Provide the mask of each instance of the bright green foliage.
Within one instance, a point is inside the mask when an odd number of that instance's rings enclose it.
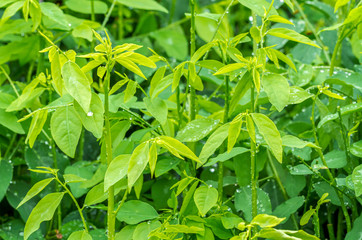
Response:
[[[1,0],[0,8],[0,238],[5,240],[18,239],[23,233],[25,239],[73,239],[126,240],[227,239],[238,240],[261,239],[358,239],[361,227],[362,166],[361,115],[362,102],[361,65],[361,1],[239,0],[178,0],[67,0],[63,1],[17,0]]]

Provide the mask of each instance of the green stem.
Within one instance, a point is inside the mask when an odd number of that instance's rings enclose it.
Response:
[[[108,11],[103,21],[102,25],[102,29],[105,28],[106,25],[113,10],[116,2],[116,0],[113,0],[111,6]]]
[[[84,146],[84,140],[85,140],[84,138],[85,130],[83,126],[82,129],[81,134],[79,142],[78,149],[76,157],[76,161],[81,161],[83,160]]]
[[[57,175],[56,174],[55,178],[58,183],[62,186],[69,195],[75,204],[82,220],[83,225],[86,232],[88,232],[88,228],[83,214],[82,210],[79,205],[77,201],[71,192],[67,187],[67,186],[60,181]]]
[[[13,146],[15,142],[17,135],[17,133],[14,133],[7,148],[5,153],[3,157],[3,159],[9,159],[9,155],[11,151],[13,148]]]
[[[251,169],[250,167],[251,175],[251,182],[252,202],[252,218],[256,217],[257,213],[257,182],[258,180],[256,176],[256,144],[250,137],[251,155]],[[250,112],[253,113],[255,112],[254,91],[255,87],[254,84],[252,84],[250,92],[251,107]],[[253,27],[257,27],[256,16],[255,12],[252,13],[253,21]],[[253,50],[254,56],[256,56],[257,48],[257,44],[254,40],[253,43]]]
[[[172,0],[170,11],[169,17],[168,24],[171,24],[174,16],[176,5],[176,1],[178,0]]]
[[[192,57],[195,52],[196,46],[195,24],[195,17],[196,13],[195,12],[195,0],[189,0],[189,4],[191,9],[191,19],[190,38],[190,57]],[[190,89],[190,119],[191,121],[195,119],[196,113],[196,94],[195,90],[193,86],[191,86]],[[191,82],[190,78],[188,82],[191,83]]]
[[[312,114],[311,119],[313,132],[315,143],[319,148],[316,149],[317,152],[323,164],[326,168],[326,172],[329,179],[332,185],[335,185],[335,179],[332,174],[328,166],[322,151],[320,147],[319,142],[317,136],[317,132],[316,130],[314,116],[315,118],[315,109],[316,99],[319,95],[316,95],[313,102],[312,109]],[[351,229],[351,222],[349,214],[343,200],[343,196],[340,191],[339,192],[336,188],[335,191],[338,197],[341,204],[341,206],[346,222],[347,227],[347,231],[348,233]]]
[[[337,240],[342,240],[343,238],[343,214],[341,210],[339,210],[338,213],[337,229]]]
[[[118,22],[117,20],[118,24],[118,40],[119,40],[123,39],[124,31],[123,26],[124,28],[123,23],[123,5],[119,4],[118,7]]]
[[[180,96],[180,88],[181,87],[177,86],[176,91],[176,97],[177,105],[178,121],[178,129],[180,129],[182,124],[182,116],[181,107],[180,103],[181,105]]]
[[[105,80],[103,85],[104,89],[104,93],[105,97],[104,104],[105,114],[104,112],[105,121],[104,140],[106,144],[106,152],[107,166],[109,166],[112,160],[112,147],[111,130],[109,116],[109,96],[110,76],[110,72],[112,67],[111,60],[108,60],[107,66],[107,70]],[[107,218],[107,222],[108,240],[115,240],[115,224],[114,201],[114,186],[111,186],[108,191],[108,201]]]
[[[267,158],[275,179],[280,189],[285,200],[288,200],[289,198],[285,188],[284,187],[282,183],[277,170],[272,159],[272,157],[268,149],[267,152],[268,158]],[[297,230],[299,229],[297,220],[294,214],[291,215],[291,216],[295,229]]]
[[[58,165],[56,153],[56,148],[54,140],[53,140],[48,144],[50,144],[52,151],[53,163],[54,169],[58,169]],[[57,216],[58,230],[61,231],[62,221],[62,217],[61,206],[60,204],[57,208]],[[59,183],[57,182],[55,182],[55,191],[58,192],[60,191],[59,187]]]
[[[347,139],[347,132],[344,126],[342,121],[342,117],[341,113],[340,106],[337,106],[337,110],[339,118],[339,123],[341,128],[341,132],[343,139],[344,143],[345,153],[348,165],[348,173],[351,174],[354,168],[353,164],[351,160],[349,152],[350,150],[349,142]]]
[[[320,226],[318,212],[317,210],[313,215],[313,222],[314,226],[315,234],[319,239],[320,237]]]
[[[338,40],[336,44],[333,52],[330,66],[329,75],[332,76],[334,71],[334,68],[336,64],[336,58],[340,47],[343,41],[343,39],[342,38],[338,38]]]
[[[323,42],[319,37],[317,33],[315,28],[314,27],[310,22],[308,18],[304,12],[302,8],[299,4],[297,0],[292,0],[294,4],[300,13],[307,26],[312,32],[316,39],[318,43],[321,47],[327,61],[328,65],[332,64],[331,63],[331,60],[327,51],[327,49]]]

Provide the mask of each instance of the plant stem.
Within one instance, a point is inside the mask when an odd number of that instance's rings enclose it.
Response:
[[[257,216],[257,180],[258,180],[256,176],[256,144],[250,137],[251,153],[251,170],[250,168],[251,174],[251,182],[252,202],[252,216],[253,218]],[[251,86],[250,93],[251,107],[250,111],[251,113],[255,112],[254,91],[255,87],[253,83]],[[253,21],[253,27],[257,27],[256,16],[255,12],[252,13]],[[257,48],[257,44],[254,40],[253,43],[253,50],[254,56],[256,56]]]
[[[268,158],[267,158],[275,179],[280,189],[285,200],[288,200],[289,198],[285,188],[284,187],[282,183],[277,170],[273,162],[272,157],[268,149],[267,152]],[[292,214],[291,216],[295,229],[297,230],[299,229],[297,220],[296,219],[295,214]]]
[[[52,151],[53,163],[54,169],[58,169],[58,165],[56,153],[56,148],[54,140],[53,140],[48,144],[50,144]],[[61,206],[59,203],[59,206],[57,208],[57,216],[58,230],[61,231],[62,221],[62,217]],[[59,192],[59,183],[57,182],[55,182],[55,191],[58,192]]]
[[[88,232],[88,228],[83,214],[82,210],[79,205],[77,201],[71,192],[67,187],[67,186],[60,181],[57,175],[55,177],[57,182],[62,186],[69,195],[75,204],[82,220],[83,225],[86,232]]]
[[[168,24],[172,23],[172,21],[174,16],[176,5],[176,1],[178,0],[172,0],[170,12],[168,23]]]
[[[349,142],[347,139],[347,132],[344,126],[342,121],[342,117],[341,113],[340,106],[337,106],[337,110],[339,118],[339,123],[341,128],[341,132],[343,139],[344,143],[345,153],[348,165],[348,173],[351,174],[353,170],[354,167],[349,154],[350,149]]]
[[[195,26],[195,0],[189,0],[189,4],[191,9],[191,19],[190,38],[190,57],[192,57],[195,52],[196,47],[196,43]],[[196,94],[195,90],[193,86],[191,86],[190,89],[190,119],[191,121],[195,119],[196,111]],[[189,78],[189,85],[191,81]]]
[[[323,42],[319,37],[314,27],[310,22],[304,12],[302,8],[299,4],[297,0],[292,0],[294,4],[300,13],[307,26],[312,32],[316,39],[318,43],[321,47],[324,54],[327,62],[329,66],[331,64],[331,60],[327,51],[327,49]]]
[[[113,10],[116,2],[116,0],[113,0],[111,6],[108,11],[102,23],[102,29],[105,28],[106,25]]]
[[[336,44],[333,52],[331,61],[330,66],[329,75],[332,76],[334,71],[334,68],[336,64],[336,58],[340,47],[343,41],[343,39],[342,38],[338,38],[338,40]]]
[[[110,58],[109,59],[107,64],[106,69],[107,70],[103,86],[104,88],[104,93],[105,97],[104,102],[104,107],[105,111],[104,115],[105,119],[104,140],[106,144],[106,152],[107,166],[109,166],[112,160],[112,145],[111,132],[109,116],[109,95],[110,77],[110,73],[112,66]],[[108,240],[115,240],[115,224],[114,201],[114,186],[110,186],[108,192],[108,201],[107,218],[107,222]]]
[[[318,93],[314,99],[312,107],[312,115],[311,117],[312,127],[315,143],[319,148],[316,149],[317,152],[323,164],[326,168],[326,172],[331,184],[335,186],[335,179],[332,174],[326,162],[325,158],[321,149],[319,143],[317,136],[317,132],[316,130],[314,116],[315,118],[315,110],[316,98],[318,97]],[[347,227],[347,231],[348,233],[351,229],[351,222],[349,214],[343,200],[343,195],[336,188],[335,191],[338,197],[341,204],[341,206],[346,222]]]
[[[182,123],[182,116],[181,107],[180,103],[181,105],[180,96],[180,86],[177,86],[176,91],[176,97],[177,105],[178,121],[178,130],[180,130]]]
[[[123,38],[124,33],[123,24],[123,5],[119,4],[118,7],[118,22],[117,20],[118,24],[118,40],[124,39]]]

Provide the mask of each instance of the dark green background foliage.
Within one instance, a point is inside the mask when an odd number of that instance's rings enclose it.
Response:
[[[362,229],[362,133],[360,124],[362,117],[362,2],[357,0],[224,0],[59,0],[55,1],[23,0],[0,0],[0,239],[117,239],[121,240],[162,239],[304,239],[361,239]]]

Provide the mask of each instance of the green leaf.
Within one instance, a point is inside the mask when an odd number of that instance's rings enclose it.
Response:
[[[93,34],[92,29],[89,25],[85,24],[81,24],[73,29],[72,34],[75,37],[79,38],[83,38],[91,42],[93,41]]]
[[[237,211],[242,211],[244,214],[244,219],[247,221],[252,221],[252,207],[251,203],[252,201],[251,188],[249,187],[243,187],[241,188],[236,190],[235,197],[235,207]],[[258,203],[257,210],[258,214],[264,214],[262,213],[271,214],[272,211],[270,199],[268,194],[261,189],[257,187],[257,199]]]
[[[182,61],[187,57],[188,53],[188,42],[186,38],[182,28],[178,25],[176,26],[171,28],[163,29],[158,30],[151,33],[150,36],[154,38],[159,45],[162,46],[167,55],[170,57],[176,58],[178,60]]]
[[[216,75],[217,75],[229,73],[240,69],[246,67],[246,64],[244,63],[231,63],[233,64],[229,64],[222,67],[215,73],[213,74]]]
[[[128,180],[128,187],[129,191],[130,191],[132,187],[137,180],[143,172],[148,162],[149,154],[149,142],[144,142],[135,148],[130,158],[127,172]]]
[[[131,200],[126,202],[125,202],[117,214],[117,218],[119,221],[123,221],[128,224],[137,224],[141,222],[146,220],[150,220],[154,219],[158,217],[158,213],[157,212],[150,204],[137,200]]]
[[[90,234],[85,230],[80,230],[82,231],[77,231],[72,233],[69,237],[68,240],[92,240],[92,238]]]
[[[278,217],[266,214],[259,214],[255,217],[254,217],[250,224],[257,225],[261,227],[262,228],[269,228],[274,227],[280,224],[285,218],[278,218]]]
[[[145,104],[147,111],[149,111],[152,116],[162,125],[166,124],[168,111],[167,105],[163,99],[157,97],[152,99],[147,97],[146,96],[143,100]]]
[[[270,29],[267,33],[269,35],[281,38],[286,39],[293,41],[298,42],[319,48],[321,48],[308,38],[298,33],[293,30],[285,28],[272,28],[274,29]]]
[[[75,183],[80,182],[87,181],[87,179],[80,177],[74,174],[64,174],[63,177],[66,184],[71,183]]]
[[[83,0],[67,0],[65,3],[66,6],[71,10],[75,12],[87,14],[91,14],[92,12],[91,1]],[[93,9],[93,13],[96,14],[106,14],[108,9],[108,8],[107,4],[101,1],[93,0],[94,7]]]
[[[271,48],[267,50],[275,54],[277,58],[284,62],[285,63],[290,67],[296,72],[297,72],[296,68],[292,60],[284,54],[281,52],[277,50]]]
[[[95,204],[100,203],[107,199],[108,193],[104,191],[104,184],[103,182],[99,184],[90,189],[85,198],[84,203],[85,206],[90,206]]]
[[[51,63],[51,69],[52,81],[53,79],[52,84],[57,93],[61,96],[63,95],[64,82],[61,75],[61,66],[59,52],[55,49],[57,48],[52,48],[49,53],[49,59]],[[50,55],[54,52],[53,56]]]
[[[287,24],[294,25],[293,23],[286,19],[278,15],[273,15],[269,16],[267,20],[274,22],[284,23]]]
[[[225,124],[216,129],[214,133],[213,132],[204,145],[199,156],[199,158],[202,163],[206,163],[206,162],[209,158],[217,149],[224,141],[228,136],[228,134],[229,124]]]
[[[19,204],[17,207],[18,208],[32,198],[42,191],[47,185],[55,179],[56,178],[48,178],[43,180],[42,180],[36,183],[28,192],[24,198]]]
[[[250,73],[248,72],[246,72],[243,77],[239,80],[235,88],[234,93],[230,101],[230,106],[229,111],[230,113],[234,111],[236,107],[239,102],[249,89],[251,86],[251,81],[252,77]]]
[[[74,108],[78,114],[79,117],[84,127],[94,135],[94,137],[98,138],[98,139],[102,137],[103,131],[104,118],[103,113],[104,115],[104,109],[103,104],[100,98],[97,94],[93,92],[91,95],[91,101],[89,109],[89,112],[86,113],[78,103],[79,102],[74,102]]]
[[[104,179],[104,191],[107,191],[109,187],[113,185],[123,178],[127,175],[128,167],[131,155],[129,154],[122,154],[113,159],[107,169]]]
[[[362,195],[362,164],[358,166],[353,170],[352,176],[352,180],[354,185],[354,189],[355,191],[356,197],[360,197],[358,196]]]
[[[133,97],[136,92],[138,84],[137,82],[130,80],[129,79],[124,95],[124,103],[126,103]]]
[[[152,237],[149,237],[149,236],[152,231],[161,227],[161,223],[158,221],[153,221],[151,222],[145,222],[138,224],[133,234],[133,239],[141,240],[145,240],[152,239]]]
[[[238,0],[239,2],[240,3],[254,12],[261,17],[264,17],[265,10],[269,9],[270,3],[264,0],[256,0],[252,1],[248,0]],[[274,15],[279,15],[273,6],[269,14]]]
[[[269,239],[274,240],[279,240],[283,239],[288,240],[294,240],[298,239],[309,240],[319,240],[319,238],[315,236],[309,234],[301,230],[296,231],[282,230],[271,228],[266,228],[264,229],[263,229],[254,236],[256,237],[260,237]]]
[[[282,140],[283,146],[287,146],[293,148],[301,148],[308,147],[317,148],[321,148],[319,147],[313,143],[305,141],[302,140],[297,137],[296,137],[292,135],[286,135],[282,137]]]
[[[210,50],[210,48],[216,45],[216,42],[210,42],[202,46],[195,52],[191,58],[191,62],[195,63],[205,54]]]
[[[273,122],[266,116],[262,114],[258,113],[252,113],[251,115],[260,132],[267,144],[270,148],[273,154],[280,163],[282,163],[283,148],[282,147],[282,140],[279,132],[277,128]]]
[[[62,70],[62,75],[64,80],[65,88],[70,95],[76,100],[86,113],[88,114],[92,96],[91,93],[90,82],[86,76],[76,63],[69,61],[63,65]]]
[[[316,210],[316,209],[311,208],[311,209],[304,213],[301,219],[300,220],[300,225],[302,226],[306,225],[309,221],[311,217],[312,217]]]
[[[166,136],[161,136],[156,139],[156,143],[161,146],[167,149],[173,154],[177,157],[180,157],[176,155],[178,154],[193,160],[197,162],[200,162],[198,157],[186,146],[179,141],[173,138]]]
[[[51,2],[41,2],[40,5],[41,11],[43,15],[47,17],[54,22],[56,22],[60,29],[63,30],[69,30],[70,28],[69,24],[62,10],[55,4]]]
[[[117,0],[118,3],[122,4],[131,8],[139,9],[152,10],[160,11],[166,13],[168,13],[168,10],[157,2],[153,0],[134,0],[130,1],[126,0]]]
[[[81,122],[79,120],[78,115],[72,106],[67,107],[59,108],[52,114],[50,125],[52,137],[57,145],[64,153],[73,158],[75,154],[76,148],[81,134],[82,126]]]
[[[24,231],[24,239],[27,240],[32,233],[39,229],[40,225],[43,221],[47,221],[51,220],[53,216],[56,209],[60,203],[65,193],[66,192],[60,192],[58,193],[51,193],[47,195],[38,202],[38,203],[33,209],[26,223]]]
[[[295,86],[291,86],[290,89],[289,101],[288,104],[297,104],[302,102],[314,96],[305,90],[299,87]]]
[[[359,24],[361,22],[362,12],[362,5],[359,4],[359,6],[351,10],[348,14],[348,15],[343,23],[344,24],[352,23],[353,22],[355,24]]]
[[[251,27],[250,32],[250,34],[254,40],[257,44],[261,41],[261,37],[259,28],[257,27]]]
[[[0,25],[4,24],[5,22],[13,16],[14,16],[17,11],[24,5],[24,1],[16,1],[8,6],[3,13],[2,16],[0,23]]]
[[[359,111],[362,109],[362,102],[358,102],[360,103],[355,103],[341,107],[341,114],[342,116]],[[336,119],[339,118],[338,113],[334,113],[336,114],[330,114],[326,116],[319,122],[317,127],[319,128],[324,125],[324,124],[328,122]]]
[[[230,152],[226,152],[218,155],[217,157],[213,158],[212,158],[204,165],[205,167],[214,165],[215,164],[219,162],[224,162],[236,156],[249,151],[249,149],[242,147],[233,147]]]
[[[208,135],[211,131],[215,129],[215,128],[219,122],[219,120],[215,120],[210,118],[199,118],[201,119],[196,119],[190,122],[183,128],[179,131],[178,132],[176,137],[179,141],[184,142],[196,142],[202,139]]]
[[[135,229],[137,225],[127,225],[123,228],[122,228],[120,232],[116,233],[115,238],[115,240],[132,240],[133,238],[133,234]]]
[[[353,223],[353,226],[351,231],[346,234],[345,240],[355,240],[359,239],[360,240],[361,238],[362,220],[362,213],[358,218],[357,217]]]
[[[206,214],[212,207],[216,205],[218,197],[218,192],[215,188],[207,186],[202,186],[198,188],[197,188],[194,194],[194,200],[197,207],[201,216],[205,216]]]
[[[242,124],[242,118],[237,116],[231,122],[228,131],[228,139],[227,152],[230,152],[234,146],[237,141],[238,137],[239,136]]]
[[[273,215],[274,215],[280,218],[286,218],[285,221],[289,218],[290,215],[294,213],[303,205],[305,200],[304,197],[305,196],[298,196],[287,200],[281,204],[277,206],[275,210],[273,211]]]
[[[151,80],[150,86],[150,90],[149,93],[152,99],[157,96],[155,93],[155,91],[159,86],[161,84],[162,80],[164,77],[165,72],[167,68],[167,66],[163,66],[163,67],[158,68],[154,75],[153,76]]]
[[[13,176],[13,167],[11,163],[5,159],[1,159],[0,162],[0,203],[7,191]]]
[[[30,125],[27,137],[25,141],[26,144],[29,140],[29,146],[32,148],[37,137],[40,134],[47,119],[48,110],[40,110],[33,115],[33,118]]]
[[[269,74],[264,76],[263,81],[263,86],[264,90],[267,94],[270,101],[276,108],[279,112],[283,110],[286,105],[288,104],[289,100],[290,91],[289,84],[286,78],[278,74]]]
[[[171,233],[178,233],[195,234],[201,234],[204,232],[204,228],[202,228],[194,226],[190,226],[184,225],[177,224],[173,225],[168,225],[164,231],[164,232]]]
[[[155,171],[157,160],[157,144],[154,142],[153,142],[150,148],[149,153],[149,165],[151,173],[151,176],[152,178]]]
[[[361,139],[360,141],[353,143],[351,147],[350,146],[350,150],[351,154],[352,154],[357,157],[362,158],[362,140]]]

